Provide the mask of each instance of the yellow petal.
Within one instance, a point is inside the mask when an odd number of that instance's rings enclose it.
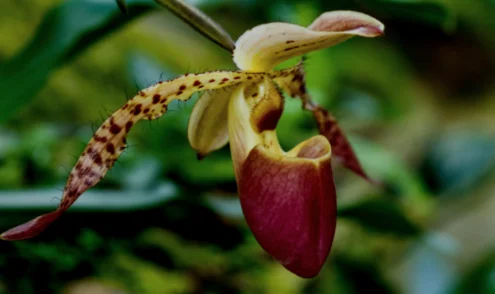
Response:
[[[210,153],[222,147],[228,143],[228,126],[227,124],[229,99],[234,89],[230,88],[228,89],[223,89],[206,91],[198,100],[195,105],[191,114],[188,127],[188,137],[190,144],[198,153],[198,157],[203,157]]]
[[[381,22],[365,14],[349,11],[336,11],[324,13],[319,17],[307,28],[292,24],[284,23],[271,23],[258,26],[244,33],[236,42],[236,48],[233,55],[234,61],[240,69],[252,71],[266,71],[271,69],[278,64],[290,58],[337,44],[346,40],[353,36],[374,37],[383,34],[384,26]]]

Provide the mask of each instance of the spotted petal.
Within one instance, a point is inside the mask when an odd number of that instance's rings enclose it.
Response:
[[[151,120],[161,117],[167,110],[169,103],[175,100],[188,100],[193,93],[202,90],[212,90],[240,84],[248,80],[255,82],[261,82],[266,75],[252,73],[219,71],[201,74],[187,74],[166,82],[160,82],[141,91],[124,105],[110,116],[96,132],[79,158],[76,165],[72,170],[67,181],[59,207],[55,212],[49,213],[36,218],[26,223],[13,228],[0,235],[1,240],[18,240],[34,237],[43,231],[75,202],[81,194],[98,183],[112,167],[117,159],[126,147],[126,137],[131,128],[140,120],[144,119]]]
[[[278,64],[288,59],[313,51],[332,46],[348,39],[354,36],[373,37],[384,34],[384,25],[377,20],[365,14],[349,11],[335,11],[324,13],[319,17],[307,28],[292,24],[284,23],[271,23],[260,25],[246,32],[237,40],[234,52],[234,61],[240,69],[254,71],[264,71],[269,70]]]

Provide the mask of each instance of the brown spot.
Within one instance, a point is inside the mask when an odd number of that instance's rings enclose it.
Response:
[[[207,82],[211,83],[215,82],[215,79],[211,79]]]
[[[151,110],[148,108],[147,108],[143,110],[143,113],[146,114]]]
[[[230,80],[228,78],[224,78],[223,77],[222,82],[226,82]]]
[[[138,115],[140,114],[142,110],[141,107],[142,109],[142,104],[137,104],[134,109],[134,115]]]
[[[139,93],[140,96],[144,97],[146,95],[145,92],[141,91]]]
[[[288,51],[299,48],[301,46],[294,46],[292,47],[288,47],[283,50],[284,51]]]
[[[252,96],[253,98],[259,95],[257,94],[259,93],[253,93]]]
[[[125,126],[126,130],[126,133],[128,133],[133,125],[133,122],[132,121],[128,121]]]
[[[119,133],[120,133],[121,129],[121,127],[116,124],[112,124],[110,128],[110,132],[115,135]],[[89,151],[88,152],[89,154]]]
[[[106,146],[107,153],[108,151],[110,154],[114,154],[115,152],[115,145],[114,147],[113,143],[108,143]]]
[[[238,80],[242,78],[240,76],[236,76],[235,78],[234,76],[234,80]]]
[[[299,92],[302,93],[306,93],[306,88],[304,84],[301,84],[299,88]]]
[[[157,104],[160,100],[161,96],[159,94],[155,94],[153,97],[153,104]]]
[[[297,81],[302,80],[302,77],[299,75],[294,75],[291,81],[293,82]]]
[[[102,163],[102,158],[100,154],[99,153],[95,153],[93,157],[93,162],[97,165],[101,165]]]
[[[248,76],[247,79],[250,80],[253,78],[250,76]]]
[[[202,85],[197,88],[200,89],[204,88],[204,85]]]
[[[93,184],[93,180],[89,179],[86,179],[84,182],[85,185],[88,186],[92,186]]]
[[[124,110],[129,106],[127,102],[122,108]]]
[[[287,39],[286,44],[289,44],[295,42],[294,40],[288,40]]]
[[[182,91],[186,89],[186,85],[182,85],[179,87],[179,91]]]
[[[77,196],[77,192],[76,189],[70,189],[68,193],[67,192],[67,197],[72,198]]]
[[[193,84],[193,86],[197,86],[201,85],[201,82],[198,80],[196,80]]]
[[[82,163],[78,162],[75,167],[76,170],[80,170],[82,167]]]
[[[94,138],[94,140],[98,142],[105,143],[107,140],[108,139],[104,136],[99,136],[95,135]]]
[[[183,94],[183,91],[180,91],[175,94],[179,95]]]
[[[87,175],[91,172],[91,168],[90,167],[86,167],[86,168],[80,170],[79,173],[79,177],[83,178],[83,177]]]
[[[91,156],[91,155],[94,151],[95,150],[91,147],[88,147],[87,152],[87,154]]]

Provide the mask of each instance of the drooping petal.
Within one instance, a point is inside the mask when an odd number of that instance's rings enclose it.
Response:
[[[343,165],[365,179],[372,183],[378,183],[367,176],[349,142],[334,116],[311,99],[310,95],[306,92],[305,77],[302,62],[295,67],[284,71],[288,74],[279,77],[275,79],[276,84],[292,97],[300,98],[303,104],[303,108],[312,112],[317,124],[320,134],[326,137],[329,141],[332,147],[332,153],[335,159],[342,162]]]
[[[382,35],[384,31],[384,25],[377,20],[363,13],[348,11],[336,11],[324,13],[319,17],[307,28],[292,24],[284,23],[271,23],[260,25],[244,33],[237,41],[233,56],[236,64],[240,69],[252,71],[267,71],[283,61],[313,51],[332,46],[348,39],[354,36],[373,37]]]
[[[54,211],[37,217],[21,225],[15,227],[5,232],[1,235],[1,239],[6,240],[19,240],[26,239],[26,236],[35,236],[39,234],[43,231],[65,211],[60,208]]]
[[[224,146],[228,143],[228,126],[227,124],[229,99],[232,93],[232,88],[225,89],[211,90],[207,91],[199,98],[194,107],[189,120],[188,129],[188,137],[191,147],[196,150],[198,154],[198,158],[202,158],[208,154]]]
[[[83,192],[97,184],[113,165],[126,146],[126,136],[134,124],[141,119],[153,120],[158,118],[166,112],[168,104],[174,100],[187,100],[195,92],[202,90],[211,90],[235,85],[248,80],[258,82],[265,78],[265,74],[255,73],[233,72],[221,71],[202,74],[188,74],[166,82],[161,82],[141,91],[121,108],[111,115],[95,133],[72,170],[67,181],[59,207],[55,212],[43,215],[3,233],[0,238],[6,240],[17,240],[30,238],[39,234],[69,208]]]
[[[343,131],[339,126],[336,119],[326,110],[319,106],[316,106],[311,110],[316,121],[321,135],[325,136],[330,142],[335,157],[341,161],[343,165],[371,183],[375,184],[379,183],[367,176],[361,165],[351,145],[347,139]]]
[[[300,144],[287,153],[281,149],[276,136],[275,129],[283,107],[283,98],[270,80],[254,86],[239,86],[233,93],[229,106],[229,129],[230,143],[242,207],[247,223],[261,246],[288,269],[301,277],[312,277],[318,274],[328,255],[335,231],[336,217],[335,191],[330,163],[331,148],[327,139],[322,136],[316,136]]]

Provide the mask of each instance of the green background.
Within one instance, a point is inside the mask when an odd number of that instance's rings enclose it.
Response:
[[[199,161],[187,142],[187,119],[196,98],[170,106],[168,114],[156,121],[139,123],[129,135],[129,147],[105,179],[85,195],[58,221],[36,239],[18,242],[0,242],[0,293],[374,293],[495,293],[495,172],[495,0],[360,0],[260,1],[189,0],[223,26],[235,39],[246,30],[261,23],[280,21],[306,25],[326,10],[347,9],[368,13],[386,24],[386,36],[373,39],[355,39],[309,55],[306,64],[308,92],[339,119],[367,173],[384,184],[375,187],[340,166],[333,166],[339,205],[339,217],[332,251],[319,277],[308,280],[299,278],[284,269],[259,247],[244,221],[236,195],[236,187],[228,146]],[[143,87],[184,73],[235,68],[230,54],[189,27],[184,22],[150,0],[128,0],[127,14],[122,14],[115,1],[55,1],[41,0],[25,1],[2,0],[0,6],[0,227],[2,231],[56,207],[69,172],[99,123]],[[286,98],[286,108],[277,130],[282,146],[289,148],[317,133],[311,114],[301,111],[299,102]]]

